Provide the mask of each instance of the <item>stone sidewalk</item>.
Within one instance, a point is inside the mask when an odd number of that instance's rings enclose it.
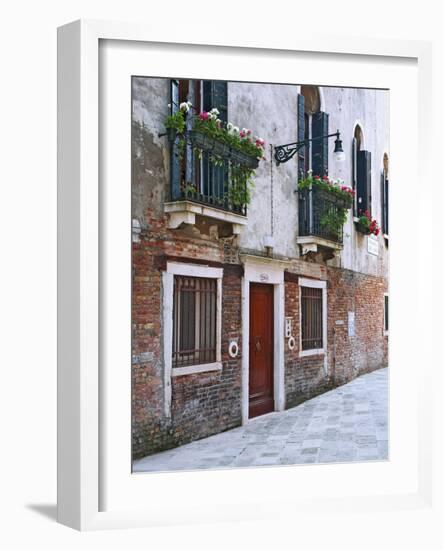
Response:
[[[271,413],[251,420],[247,425],[138,460],[134,462],[133,472],[209,469],[254,466],[384,460],[388,459],[388,369],[384,368],[362,376],[343,386],[323,394],[287,411]]]

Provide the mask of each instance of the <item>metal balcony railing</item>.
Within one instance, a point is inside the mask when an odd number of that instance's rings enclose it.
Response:
[[[343,243],[343,227],[338,230],[328,225],[327,218],[329,214],[334,214],[340,206],[340,199],[335,197],[320,189],[315,188],[298,190],[299,204],[299,236],[314,236],[318,237],[341,244]]]
[[[203,153],[199,159],[193,150],[188,153],[187,162],[182,162],[182,167],[183,173],[186,173],[188,184],[177,186],[172,185],[171,193],[173,201],[187,200],[244,216],[247,215],[246,201],[233,201],[230,188],[231,184],[230,175],[230,163],[227,161],[223,161],[219,165],[215,165],[210,161],[208,153]]]

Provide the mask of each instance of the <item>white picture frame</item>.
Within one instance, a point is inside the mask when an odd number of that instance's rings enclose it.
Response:
[[[420,371],[414,374],[410,367],[418,352],[418,342],[411,342],[408,354],[397,353],[396,344],[415,330],[418,341],[425,330],[413,318],[408,329],[396,311],[400,290],[390,290],[390,339],[398,361],[405,357],[405,393],[418,401],[411,414],[412,429],[417,426],[409,462],[395,464],[395,455],[390,470],[379,464],[371,465],[371,475],[399,475],[396,488],[354,493],[353,486],[364,471],[359,465],[333,465],[337,473],[336,486],[331,485],[326,496],[321,480],[330,471],[322,466],[303,467],[303,475],[311,484],[311,496],[293,497],[284,490],[299,478],[300,466],[242,471],[241,480],[238,472],[224,473],[207,472],[156,474],[149,477],[132,476],[131,485],[148,484],[156,506],[141,507],[126,494],[117,507],[104,504],[101,485],[115,478],[103,464],[103,452],[107,447],[102,426],[112,392],[103,387],[104,365],[100,345],[103,302],[107,299],[108,286],[100,284],[104,267],[100,233],[109,226],[100,225],[100,218],[111,205],[103,202],[99,170],[100,152],[99,97],[100,53],[100,42],[111,41],[129,50],[137,44],[151,45],[153,59],[164,48],[190,47],[185,27],[182,33],[169,36],[137,24],[95,21],[77,21],[60,28],[58,35],[58,186],[58,265],[59,287],[58,323],[58,522],[83,530],[241,519],[261,518],[266,508],[267,517],[284,517],[334,508],[335,513],[346,513],[356,507],[368,511],[418,509],[431,506],[432,492],[431,404],[426,388],[431,375],[431,349],[420,351]],[[417,70],[418,97],[411,110],[418,115],[417,133],[408,139],[421,161],[423,181],[430,181],[430,119],[431,46],[424,42],[312,36],[298,32],[295,38],[254,42],[239,38],[228,38],[222,43],[192,45],[197,53],[220,51],[234,63],[241,54],[278,56],[285,62],[297,52],[329,62],[334,58],[362,60],[370,66],[371,60],[384,59],[392,66],[410,63]],[[202,486],[222,488],[228,478],[233,485],[246,487],[258,474],[271,486],[281,486],[280,492],[271,492],[261,500],[239,493],[228,509],[229,496],[219,493],[217,500],[196,502],[181,511],[162,498],[162,492],[169,493],[174,486],[178,495],[194,484],[198,476],[198,492],[211,499],[210,493],[204,493]],[[418,266],[432,249],[432,238],[418,244],[418,235],[408,236],[406,245],[395,230],[396,213],[393,208],[390,246],[395,250],[391,260],[400,264],[402,253],[411,248],[412,264]],[[410,269],[408,281],[418,293],[412,303],[413,315],[432,315],[430,293],[423,270]],[[414,196],[418,225],[423,233],[433,223],[423,201]],[[403,176],[395,142],[392,156],[393,176]],[[390,412],[395,425],[400,410],[395,407]],[[350,484],[343,490],[339,483],[346,475]],[[337,72],[335,85],[345,85]],[[119,442],[129,450],[130,443],[124,439]],[[410,176],[406,174],[404,181],[407,190]],[[405,196],[402,207],[412,202]],[[131,331],[127,326],[126,339]]]

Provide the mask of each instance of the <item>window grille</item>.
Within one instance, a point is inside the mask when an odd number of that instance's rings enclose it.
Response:
[[[178,367],[216,362],[217,288],[217,279],[183,276],[174,276],[173,324],[173,343],[172,366]]]
[[[322,301],[323,293],[321,288],[301,287],[301,322],[302,328],[302,350],[319,349],[323,348],[323,303]]]

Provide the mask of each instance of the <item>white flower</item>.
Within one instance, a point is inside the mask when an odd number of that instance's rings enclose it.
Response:
[[[213,108],[212,108],[210,112],[212,114],[216,116],[216,117],[221,113],[217,110],[219,109]]]
[[[233,128],[233,133],[238,134],[240,133],[240,131],[239,127],[235,126]]]
[[[231,133],[232,133],[234,126],[232,123],[228,122],[226,127],[228,132]]]
[[[307,172],[308,175],[312,175],[313,171],[312,169],[309,169]]]
[[[184,102],[180,103],[179,108],[181,110],[187,113],[190,109],[192,107],[192,103],[188,101],[189,102]]]

